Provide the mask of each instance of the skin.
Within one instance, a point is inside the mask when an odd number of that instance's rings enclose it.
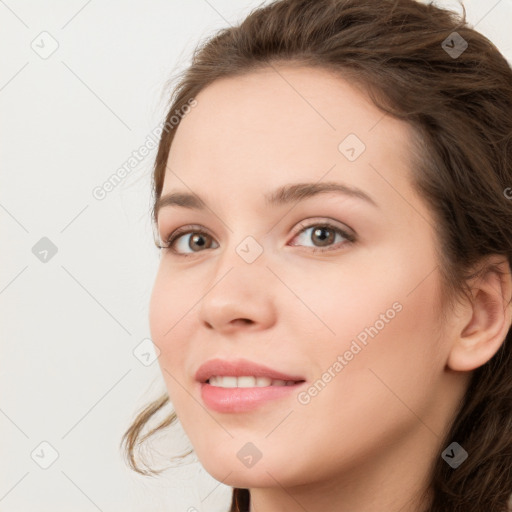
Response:
[[[151,337],[161,351],[159,362],[172,404],[205,470],[226,485],[251,489],[251,511],[272,512],[291,510],[351,512],[421,511],[418,493],[428,487],[429,468],[444,447],[442,437],[468,384],[471,371],[489,360],[500,347],[510,325],[510,307],[506,312],[499,292],[510,294],[510,280],[501,282],[493,273],[475,284],[475,303],[463,303],[443,324],[438,310],[441,294],[433,219],[426,202],[413,191],[410,174],[409,125],[382,114],[361,91],[330,72],[284,65],[214,82],[195,97],[198,103],[181,121],[170,151],[163,191],[192,191],[205,200],[210,208],[202,212],[170,205],[159,212],[158,231],[162,241],[181,225],[196,224],[192,234],[205,229],[206,249],[193,244],[191,233],[182,235],[175,248],[189,257],[163,250],[150,302]],[[296,394],[264,404],[256,410],[242,413],[219,413],[205,408],[194,373],[207,359],[243,357],[307,379],[307,389],[350,348],[352,341],[398,302],[402,309],[346,364],[308,404],[299,403]],[[378,207],[354,198],[330,192],[287,205],[267,207],[263,195],[286,183],[335,181],[360,188],[374,199]],[[319,253],[310,250],[324,247],[313,229],[301,228],[299,223],[317,226],[328,220],[357,236],[352,244],[339,234]],[[338,150],[339,143],[353,132],[367,147],[353,163]],[[255,238],[264,252],[249,264],[235,250],[248,235]],[[253,467],[245,467],[236,454],[249,441],[263,454]]]

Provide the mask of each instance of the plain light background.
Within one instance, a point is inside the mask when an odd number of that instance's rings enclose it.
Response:
[[[0,512],[189,511],[227,511],[232,490],[207,474],[192,454],[189,465],[167,471],[157,479],[144,478],[126,468],[118,444],[138,409],[166,390],[149,339],[148,308],[150,295],[159,260],[150,222],[151,195],[150,182],[155,148],[102,201],[93,197],[93,190],[107,181],[144,143],[163,118],[167,99],[165,83],[186,66],[196,43],[223,27],[236,23],[263,2],[226,0],[72,1],[0,0],[0,50],[1,165],[0,216],[3,249],[0,268],[1,347],[0,442]],[[512,63],[512,0],[465,0],[468,18]],[[163,460],[191,448],[179,424],[156,444]],[[436,1],[437,5],[461,11],[457,1]]]

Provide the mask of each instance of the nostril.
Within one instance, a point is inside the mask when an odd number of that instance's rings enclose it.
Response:
[[[234,323],[241,322],[245,324],[252,324],[253,322],[252,320],[244,318],[240,318],[233,321]]]

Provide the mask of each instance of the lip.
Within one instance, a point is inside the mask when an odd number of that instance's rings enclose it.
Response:
[[[297,381],[305,380],[304,377],[296,375],[289,375],[261,364],[256,363],[245,359],[227,360],[217,358],[209,360],[200,366],[196,372],[195,378],[198,382],[205,383],[211,376],[244,376],[267,377],[274,380]]]
[[[305,379],[300,376],[287,374],[248,360],[242,359],[232,360],[212,359],[200,366],[195,375],[200,387],[200,394],[205,406],[214,411],[224,413],[235,413],[246,412],[257,408],[269,401],[287,397],[305,384]],[[292,385],[239,388],[225,388],[213,386],[206,382],[211,376],[245,376],[266,377],[277,380],[299,381]]]
[[[205,405],[211,410],[222,413],[240,413],[250,411],[255,409],[270,401],[288,397],[306,384],[305,382],[298,382],[293,385],[239,388],[224,388],[211,385],[207,383],[199,383],[201,397]]]

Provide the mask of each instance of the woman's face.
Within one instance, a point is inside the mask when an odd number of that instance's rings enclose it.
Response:
[[[294,486],[338,477],[357,467],[372,472],[388,466],[392,456],[402,461],[394,470],[415,481],[415,468],[425,465],[462,391],[446,368],[449,348],[438,313],[440,289],[432,215],[411,187],[408,125],[384,115],[356,88],[324,71],[283,66],[214,82],[196,97],[197,103],[181,121],[170,151],[162,196],[173,193],[196,194],[207,206],[202,209],[167,203],[158,211],[158,230],[163,243],[178,228],[187,227],[170,249],[163,250],[150,304],[151,337],[161,352],[159,361],[173,407],[203,466],[215,479],[236,487]],[[304,381],[279,391],[268,400],[250,400],[263,391],[234,390],[196,381],[198,367],[211,359],[248,360]],[[361,191],[360,197],[333,190],[314,194],[276,193],[280,188],[308,184],[311,190],[330,183]]]

